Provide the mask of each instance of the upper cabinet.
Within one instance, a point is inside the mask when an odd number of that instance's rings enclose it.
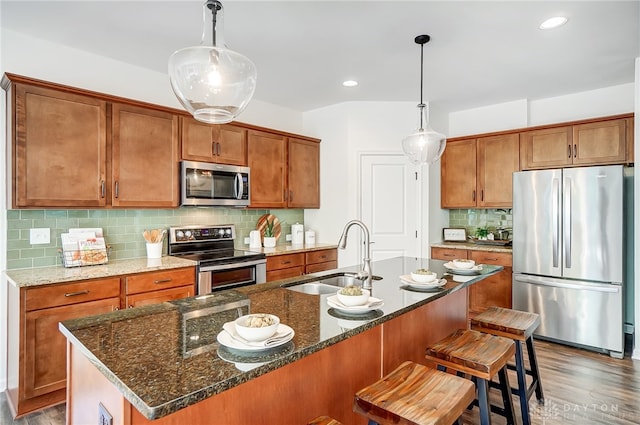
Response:
[[[319,208],[319,141],[315,139],[305,139],[261,131],[249,130],[248,135],[247,151],[248,155],[248,165],[251,171],[251,208]]]
[[[512,173],[519,169],[519,139],[517,134],[503,134],[492,136],[464,139],[456,139],[447,142],[447,146],[441,160],[441,208],[471,208],[510,207],[512,203]]]
[[[64,207],[73,208],[110,207],[175,207],[179,206],[178,165],[178,116],[170,112],[111,101],[88,92],[15,76],[2,82],[8,93],[9,131],[11,139],[11,170],[12,174],[11,203],[12,208]]]
[[[620,119],[604,120],[526,131],[520,133],[520,145],[523,170],[592,165],[620,164],[633,162],[633,158],[628,154],[629,150],[628,145],[634,146],[627,127],[634,120],[621,118]]]
[[[13,175],[11,195],[13,208],[32,207],[101,207],[106,205],[107,173],[107,102],[92,97],[22,84],[15,84],[8,89],[7,109],[13,110],[13,119],[8,118],[9,136],[13,142],[10,163]]]
[[[230,124],[216,125],[205,124],[190,117],[181,117],[182,159],[187,160],[220,163],[225,164],[247,166],[247,130],[239,126]]]

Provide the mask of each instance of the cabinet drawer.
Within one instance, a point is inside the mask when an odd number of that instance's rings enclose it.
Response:
[[[188,268],[177,269],[154,272],[150,272],[132,276],[127,276],[125,279],[126,296],[127,295],[165,289],[188,285],[190,284],[195,285],[195,268],[190,267]]]
[[[289,254],[270,256],[267,257],[267,271],[271,271],[286,268],[290,268],[298,266],[304,266],[305,262],[305,253],[296,253],[294,254]]]
[[[273,270],[274,271],[267,271],[266,276],[267,282],[299,276],[304,275],[304,267],[302,264],[301,266],[297,266],[289,268]]]
[[[311,273],[315,273],[328,270],[332,270],[337,268],[337,261],[329,261],[329,262],[310,264],[306,265],[306,266],[305,270],[307,274]]]
[[[321,263],[332,261],[337,261],[337,249],[328,249],[326,250],[311,251],[306,253],[306,265],[312,264]]]
[[[112,278],[92,281],[84,281],[55,285],[49,285],[41,287],[25,289],[25,305],[26,311],[31,311],[45,308],[62,306],[120,296],[120,278]]]
[[[450,261],[456,259],[464,259],[468,258],[466,249],[445,248],[441,248],[431,247],[431,258],[441,260]]]
[[[508,253],[497,252],[479,251],[470,251],[470,258],[474,260],[477,263],[482,264],[486,264],[499,265],[507,267],[511,267],[512,263],[512,254]]]
[[[145,305],[156,304],[168,301],[190,297],[194,295],[194,285],[190,285],[179,287],[159,290],[148,293],[144,293],[132,295],[128,295],[126,298],[126,304],[127,308],[139,307]]]

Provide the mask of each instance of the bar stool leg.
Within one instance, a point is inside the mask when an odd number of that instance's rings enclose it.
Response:
[[[515,417],[514,408],[511,395],[511,387],[509,383],[508,374],[508,369],[505,365],[498,373],[499,378],[501,385],[500,387],[503,401],[504,415],[507,420],[507,425],[517,425],[515,421]]]
[[[480,417],[481,425],[491,425],[491,408],[489,400],[489,383],[486,379],[478,378],[477,377],[476,386],[477,384],[478,400]]]
[[[515,348],[516,372],[518,383],[518,390],[516,392],[519,397],[520,402],[521,414],[523,425],[530,425],[530,419],[528,397],[528,391],[526,383],[526,371],[524,361],[522,344],[520,340],[515,340]]]
[[[543,391],[540,379],[539,370],[537,360],[533,343],[533,337],[530,336],[526,341],[527,348],[531,371],[533,379],[536,384],[535,390],[537,401],[544,405],[544,398]]]

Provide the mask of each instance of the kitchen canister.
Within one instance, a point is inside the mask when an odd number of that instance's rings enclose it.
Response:
[[[254,230],[249,232],[249,244],[250,248],[261,248],[261,235],[260,231],[256,230]]]
[[[315,245],[315,232],[311,230],[309,230],[305,232],[305,244],[308,245]]]
[[[292,238],[292,244],[295,245],[300,245],[304,244],[304,227],[302,224],[296,223],[291,226]]]

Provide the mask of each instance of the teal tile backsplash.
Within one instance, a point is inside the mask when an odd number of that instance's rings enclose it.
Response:
[[[111,248],[110,259],[140,258],[146,256],[146,248],[142,233],[145,229],[197,224],[236,224],[236,247],[242,249],[244,240],[255,227],[258,218],[267,212],[273,214],[281,221],[282,233],[278,243],[285,244],[285,235],[291,233],[291,225],[304,220],[304,209],[260,210],[225,208],[180,208],[176,209],[131,210],[7,210],[7,269],[28,268],[61,265],[59,250],[61,246],[61,234],[67,232],[69,228],[102,227],[106,242]],[[31,245],[29,240],[31,228],[50,228],[50,244],[38,245]],[[166,240],[162,253],[168,252]]]
[[[467,231],[467,235],[474,235],[478,227],[488,227],[489,231],[493,231],[498,227],[512,229],[512,213],[511,209],[451,209],[449,212],[449,227],[464,227]]]

